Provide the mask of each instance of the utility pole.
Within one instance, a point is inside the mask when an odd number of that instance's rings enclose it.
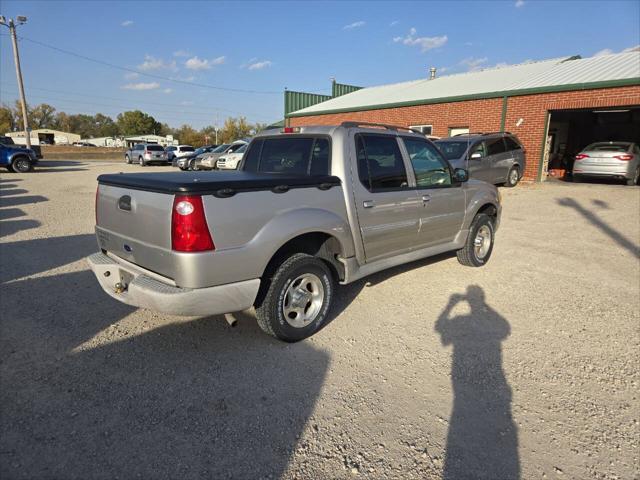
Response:
[[[0,16],[0,24],[8,27],[9,28],[12,41],[15,65],[18,85],[21,102],[22,113],[25,137],[26,144],[27,148],[31,148],[31,144],[30,133],[28,125],[27,110],[27,106],[25,97],[18,47],[16,31],[16,24],[13,19],[6,20],[4,16]],[[27,17],[23,16],[17,16],[16,21],[19,26],[27,22]]]

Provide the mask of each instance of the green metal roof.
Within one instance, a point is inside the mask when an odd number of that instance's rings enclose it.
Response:
[[[441,103],[474,99],[499,97],[507,95],[522,95],[536,93],[640,84],[640,52],[630,52],[583,59],[578,56],[566,57],[438,77],[432,80],[428,78],[400,83],[366,88],[289,113],[291,117],[366,110],[435,103]]]

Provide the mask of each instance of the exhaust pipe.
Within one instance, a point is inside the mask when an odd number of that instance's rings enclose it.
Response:
[[[225,319],[229,325],[229,326],[233,328],[237,326],[237,320],[234,316],[233,314],[229,313],[225,314],[224,315]]]

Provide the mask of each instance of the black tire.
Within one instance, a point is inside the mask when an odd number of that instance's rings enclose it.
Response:
[[[138,160],[139,165],[143,167],[147,166],[146,165],[146,162],[144,160],[142,156],[140,156]]]
[[[25,173],[29,172],[33,170],[33,165],[31,161],[28,157],[20,155],[14,158],[11,163],[11,170],[16,173]]]
[[[130,164],[131,162],[130,157],[127,155],[125,155],[125,162],[126,164]]]
[[[467,240],[463,248],[457,251],[457,257],[459,262],[463,265],[473,267],[480,267],[485,265],[491,256],[494,244],[495,235],[493,220],[487,214],[478,214],[472,222]],[[481,247],[479,252],[476,249],[476,240],[480,234],[482,228],[483,236],[488,230],[489,234],[489,241],[488,248],[483,254]],[[485,241],[483,237],[482,241]]]
[[[296,342],[304,339],[316,333],[325,323],[334,297],[335,283],[331,271],[324,261],[314,256],[302,253],[296,253],[286,259],[272,271],[272,275],[265,274],[255,307],[258,324],[264,332],[286,342]],[[293,288],[300,277],[309,274],[321,282],[324,295],[315,315],[307,325],[297,327],[292,325],[285,315],[284,307],[290,287]],[[305,312],[310,308],[311,300],[303,307]],[[307,301],[306,297],[303,301]]]
[[[504,184],[505,187],[509,187],[510,188],[514,187],[519,183],[520,177],[520,172],[518,167],[517,166],[513,166],[509,171],[508,173],[506,182]]]
[[[581,183],[582,181],[582,177],[579,175],[574,173],[573,175],[572,173],[572,182],[575,183]]]
[[[640,167],[637,167],[633,178],[631,179],[627,179],[626,182],[628,186],[639,185],[640,185]]]

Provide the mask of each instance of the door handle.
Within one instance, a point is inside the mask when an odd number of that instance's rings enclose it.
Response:
[[[427,203],[431,200],[431,196],[426,194],[422,196],[422,202],[426,204]]]
[[[363,201],[363,207],[366,208],[370,208],[374,207],[375,203],[373,200],[366,200],[368,201]]]

